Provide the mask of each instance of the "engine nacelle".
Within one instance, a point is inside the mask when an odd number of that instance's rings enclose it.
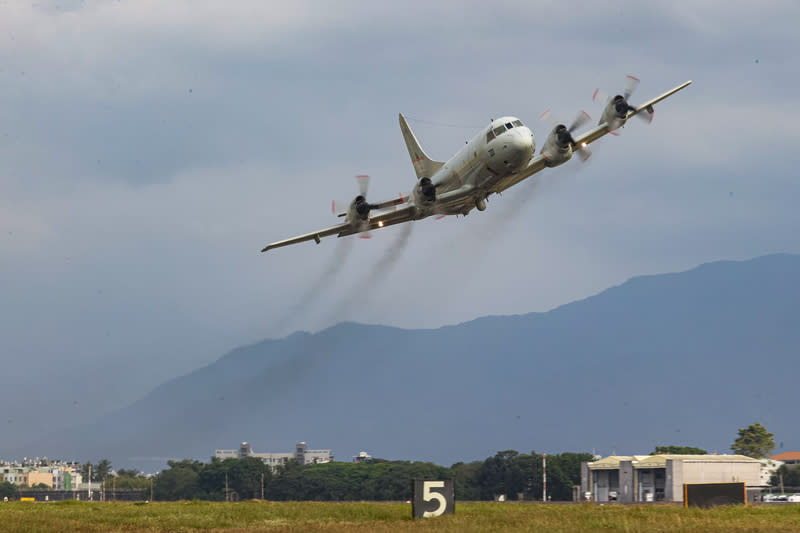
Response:
[[[554,167],[562,164],[566,162],[572,157],[573,151],[573,140],[565,125],[559,123],[552,131],[545,142],[540,154],[545,158],[547,167]]]
[[[436,187],[428,177],[424,177],[419,180],[414,188],[413,193],[414,203],[417,205],[424,205],[433,203],[436,199]]]
[[[369,220],[369,213],[373,206],[367,202],[365,196],[359,194],[351,203],[348,210],[347,219],[350,223],[357,221],[363,222]]]
[[[607,103],[600,120],[598,124],[608,123],[609,132],[615,130],[625,125],[627,115],[629,110],[636,110],[632,106],[631,107],[622,95],[616,95]]]

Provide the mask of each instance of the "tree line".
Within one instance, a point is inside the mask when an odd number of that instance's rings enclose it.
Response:
[[[273,471],[258,458],[226,459],[212,459],[208,464],[194,460],[170,461],[167,468],[155,477],[154,500],[190,500],[265,499],[279,501],[356,501],[360,500],[383,501],[410,500],[412,479],[454,479],[456,498],[462,500],[491,500],[501,493],[512,499],[542,499],[542,456],[538,454],[522,454],[508,449],[482,461],[456,464],[446,467],[427,462],[374,460],[357,463],[336,462],[303,466],[293,459]],[[592,460],[592,455],[583,453],[564,453],[547,457],[547,490],[551,500],[572,500],[572,486],[580,484],[580,463]]]
[[[153,478],[145,477],[133,470],[120,469],[112,478],[110,461],[104,459],[95,464],[85,463],[82,468],[84,479],[88,479],[90,467],[92,480],[101,482],[106,490],[150,489],[155,500],[217,500],[244,499],[345,501],[362,500],[407,500],[411,498],[411,481],[418,478],[455,480],[456,498],[462,500],[490,500],[501,494],[512,500],[519,498],[541,500],[544,492],[542,455],[534,453],[522,454],[514,450],[505,450],[483,461],[459,463],[446,467],[424,462],[375,459],[360,463],[329,463],[303,466],[293,459],[273,470],[256,457],[222,460],[214,458],[208,463],[188,459],[168,462],[169,467]],[[557,501],[572,500],[572,486],[580,484],[580,464],[594,459],[586,453],[563,453],[547,457],[547,498]],[[735,453],[758,458],[767,457],[775,448],[774,435],[757,422],[746,428],[740,428],[731,449]],[[784,465],[773,476],[770,484],[775,487],[800,487],[800,468],[789,468]],[[706,454],[707,450],[688,446],[657,446],[653,454]],[[0,480],[0,498],[14,496],[29,487],[19,486]],[[41,485],[29,488],[45,489],[49,487]]]

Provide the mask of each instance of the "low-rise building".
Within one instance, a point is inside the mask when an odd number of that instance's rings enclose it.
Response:
[[[777,460],[771,459],[761,459],[761,486],[766,487],[770,485],[770,481],[772,477],[777,471],[784,463],[781,461]]]
[[[771,456],[770,459],[777,461],[781,461],[789,467],[800,465],[800,451],[790,451],[784,452]]]
[[[611,456],[592,462],[582,463],[581,476],[581,489],[590,500],[597,502],[619,501],[624,502],[643,502],[656,501],[679,502],[683,501],[683,483],[694,483],[744,482],[747,487],[761,487],[761,464],[759,460],[740,455],[679,455],[665,454],[660,455]]]
[[[0,477],[12,484],[33,486],[43,484],[56,490],[76,490],[83,479],[80,472],[81,465],[76,462],[53,461],[46,458],[42,459],[37,458],[32,460],[26,458],[21,462],[12,462],[0,461]]]

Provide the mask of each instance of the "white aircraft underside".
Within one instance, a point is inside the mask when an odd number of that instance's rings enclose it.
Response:
[[[627,90],[625,96],[618,95],[608,102],[599,125],[574,138],[564,125],[556,126],[546,140],[539,154],[535,156],[536,144],[534,134],[519,119],[509,116],[496,119],[464,145],[452,158],[445,162],[432,161],[422,149],[402,114],[399,115],[400,126],[417,176],[417,182],[411,194],[373,204],[368,203],[363,192],[352,201],[347,212],[339,214],[346,219],[340,224],[269,244],[262,251],[311,240],[319,243],[322,238],[334,235],[341,237],[437,215],[467,215],[474,207],[481,211],[486,208],[486,199],[492,194],[500,193],[545,168],[557,166],[569,160],[575,151],[584,151],[589,144],[624,125],[628,119],[642,112],[652,115],[655,104],[689,85],[690,80],[637,107],[630,106],[627,101],[631,91]]]

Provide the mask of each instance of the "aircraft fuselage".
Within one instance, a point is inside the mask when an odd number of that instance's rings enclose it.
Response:
[[[507,116],[493,120],[490,126],[484,129],[470,140],[430,178],[435,187],[437,196],[466,187],[471,189],[475,202],[474,206],[480,209],[485,208],[485,199],[492,187],[501,180],[525,167],[534,155],[536,145],[533,133],[518,118]],[[417,187],[412,194],[412,201],[417,209],[416,218],[424,218],[433,214],[466,214],[473,206],[461,206],[450,210],[421,195],[421,188]]]

